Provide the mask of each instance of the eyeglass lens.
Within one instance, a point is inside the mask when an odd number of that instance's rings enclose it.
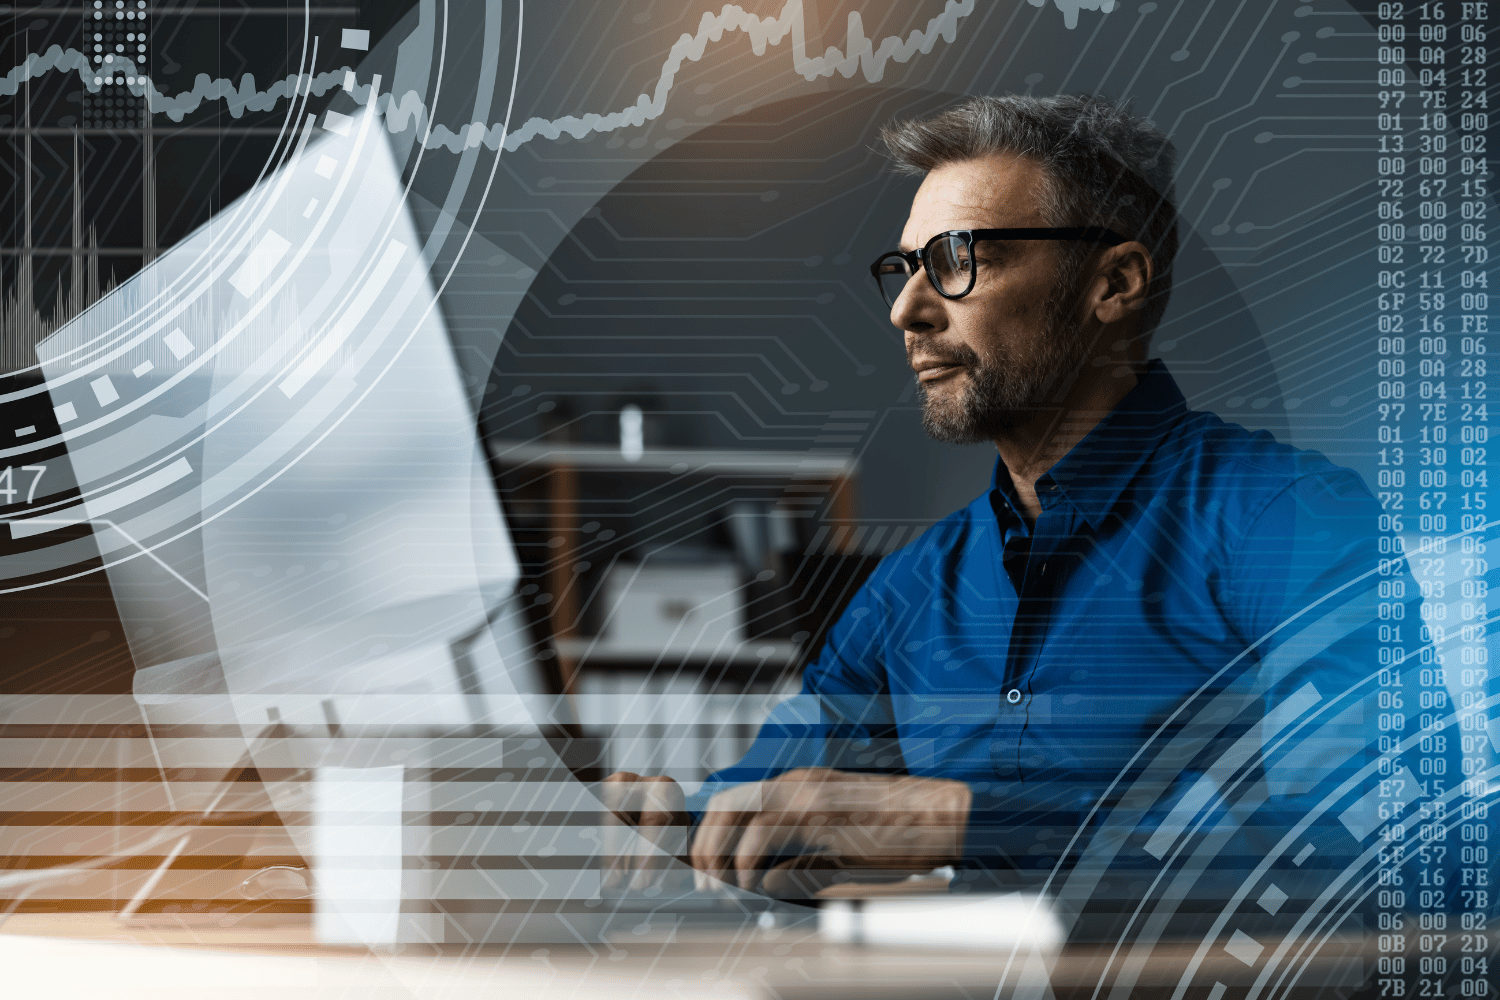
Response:
[[[968,290],[972,266],[967,242],[961,238],[953,236],[945,236],[928,245],[929,273],[933,276],[941,291],[947,295],[960,295]]]
[[[877,276],[881,293],[887,306],[892,306],[910,277],[910,273],[906,261],[896,256],[889,256],[880,261],[877,268]]]
[[[931,242],[926,248],[929,273],[942,294],[958,297],[968,291],[971,271],[968,245],[960,236],[945,236]],[[892,255],[881,261],[878,271],[880,289],[887,304],[892,306],[912,274],[907,262],[898,256]]]

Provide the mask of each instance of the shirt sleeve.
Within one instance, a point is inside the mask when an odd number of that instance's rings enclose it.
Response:
[[[1416,586],[1407,587],[1405,565],[1391,564],[1380,574],[1375,531],[1380,506],[1351,471],[1339,470],[1330,474],[1300,478],[1271,498],[1240,540],[1230,576],[1233,591],[1226,595],[1227,613],[1253,655],[1254,672],[1247,683],[1260,695],[1267,718],[1274,720],[1283,706],[1352,698],[1371,673],[1378,653],[1376,597],[1380,580],[1400,579],[1402,592],[1415,596]],[[1331,767],[1328,758],[1315,765],[1305,753],[1293,766]],[[1418,625],[1413,605],[1412,630]],[[1304,774],[1301,784],[1315,777]]]
[[[805,669],[800,693],[775,707],[760,728],[752,744],[737,763],[707,776],[699,790],[687,799],[695,825],[712,796],[735,785],[772,778],[800,767],[828,767],[840,770],[897,773],[903,771],[885,671],[882,644],[883,625],[879,594],[883,575],[880,566],[857,592],[834,626],[817,658]]]
[[[1258,644],[1270,648],[1354,596],[1359,584],[1373,582],[1371,571],[1376,569],[1376,525],[1380,507],[1357,476],[1349,470],[1336,469],[1324,474],[1302,476],[1268,498],[1235,538],[1228,584],[1221,596],[1225,612],[1247,645]]]
[[[1300,478],[1271,499],[1245,532],[1235,559],[1229,608],[1234,622],[1257,656],[1245,686],[1263,706],[1255,744],[1264,787],[1257,806],[1237,827],[1246,856],[1265,856],[1290,835],[1312,849],[1302,875],[1352,864],[1379,820],[1362,812],[1380,777],[1371,770],[1376,755],[1380,657],[1385,638],[1404,637],[1415,661],[1421,628],[1419,591],[1403,560],[1379,558],[1376,528],[1381,508],[1357,476],[1346,470]]]
[[[908,773],[900,748],[897,719],[886,668],[887,633],[895,611],[885,594],[898,588],[889,579],[904,568],[893,559],[882,564],[855,596],[831,630],[820,655],[806,668],[800,693],[777,706],[763,724],[750,748],[738,762],[709,776],[687,803],[696,825],[714,794],[742,783],[769,779],[799,767],[828,767],[842,771],[889,774]],[[1010,871],[1015,867],[1009,859],[1014,824],[1051,807],[1035,799],[1038,789],[985,781],[969,774],[955,773],[943,776],[968,782],[973,794],[960,868],[966,871]]]

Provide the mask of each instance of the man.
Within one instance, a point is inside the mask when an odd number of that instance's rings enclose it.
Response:
[[[686,813],[692,829],[690,859],[700,887],[720,881],[777,895],[803,895],[837,878],[896,877],[949,865],[992,876],[1052,870],[1151,743],[1161,745],[1213,704],[1228,724],[1181,759],[1166,793],[1145,811],[1168,812],[1220,745],[1246,729],[1317,670],[1322,690],[1335,696],[1369,672],[1359,653],[1325,641],[1318,657],[1257,671],[1287,623],[1367,571],[1377,507],[1355,473],[1189,409],[1161,362],[1147,362],[1149,338],[1167,303],[1177,239],[1169,141],[1152,124],[1094,97],[971,98],[930,120],[890,124],[882,136],[899,170],[923,176],[897,250],[873,266],[919,383],[927,433],[950,443],[993,442],[999,454],[991,490],[883,561],[831,631],[826,647],[805,672],[802,703],[772,717],[744,761],[708,779],[692,810],[671,780],[618,773],[606,785],[617,813],[661,845],[663,853],[616,857],[613,881],[647,885],[680,847]],[[1307,792],[1306,775],[1282,775],[1271,794]]]

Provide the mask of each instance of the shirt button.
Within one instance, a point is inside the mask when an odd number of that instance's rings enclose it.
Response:
[[[1022,699],[1022,693],[1017,689],[1010,689],[1006,695],[1006,699],[1010,704],[1015,705],[1019,704]]]

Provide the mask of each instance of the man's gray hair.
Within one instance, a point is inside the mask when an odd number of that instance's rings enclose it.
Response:
[[[883,127],[880,134],[899,173],[922,175],[940,166],[1002,153],[1028,157],[1042,165],[1050,181],[1042,209],[1050,226],[1100,225],[1108,227],[1144,244],[1151,252],[1155,271],[1148,300],[1142,311],[1142,333],[1148,335],[1160,321],[1170,296],[1172,263],[1179,247],[1172,178],[1176,149],[1155,124],[1110,101],[1089,95],[1025,96],[973,96],[929,119],[896,121]],[[1081,246],[1070,258],[1076,262],[1091,248]]]

